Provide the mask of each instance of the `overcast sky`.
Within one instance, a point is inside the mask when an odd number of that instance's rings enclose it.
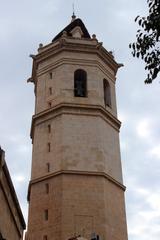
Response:
[[[133,59],[128,48],[129,43],[135,40],[135,35],[137,26],[134,22],[134,18],[138,15],[145,15],[147,9],[146,0],[77,0],[75,3],[75,14],[83,20],[88,30],[91,34],[95,33],[99,41],[102,41],[105,48],[113,51],[116,59],[119,63],[124,63],[124,67],[119,70],[117,77],[117,93],[118,115],[122,123],[120,138],[123,169],[124,183],[127,187],[126,194],[126,206],[129,240],[159,240],[160,234],[160,119],[160,84],[158,79],[150,86],[144,84],[145,74],[143,62]],[[30,178],[31,155],[32,147],[29,135],[30,133],[31,117],[34,111],[34,96],[33,85],[27,81],[31,74],[32,62],[28,55],[36,53],[39,43],[45,44],[50,43],[54,36],[67,25],[70,23],[72,12],[72,4],[73,0],[13,0],[0,1],[0,68],[1,72],[0,77],[0,144],[6,152],[6,159],[25,218],[27,219],[27,203],[26,199],[28,183]]]

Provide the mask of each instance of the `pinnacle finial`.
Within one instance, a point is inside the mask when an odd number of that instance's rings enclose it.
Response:
[[[72,18],[71,22],[72,22],[76,19],[75,10],[74,3],[72,4],[73,10]]]

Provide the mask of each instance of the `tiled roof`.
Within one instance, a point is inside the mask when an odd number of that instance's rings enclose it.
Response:
[[[52,42],[58,39],[62,36],[63,32],[66,31],[68,36],[72,36],[71,33],[71,32],[74,28],[78,26],[79,27],[80,27],[83,33],[83,38],[87,38],[89,39],[91,38],[89,33],[87,29],[81,19],[77,18],[64,28],[61,32],[56,35],[52,41]]]

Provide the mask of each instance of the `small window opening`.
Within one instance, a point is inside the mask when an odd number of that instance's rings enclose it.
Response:
[[[48,163],[46,164],[47,168],[47,172],[50,172],[50,163]]]
[[[52,95],[52,87],[49,87],[49,95]]]
[[[51,133],[51,126],[52,125],[48,124],[48,133]]]
[[[48,210],[47,208],[44,212],[44,218],[47,222],[48,218]]]
[[[48,240],[48,239],[47,235],[44,235],[43,238],[43,240]]]
[[[47,183],[46,182],[45,187],[46,194],[49,194],[49,184]]]
[[[50,109],[52,105],[51,102],[48,102],[48,106]]]
[[[48,152],[52,151],[51,150],[51,143],[49,143],[51,142],[47,143]]]
[[[74,74],[74,96],[77,97],[87,97],[87,74],[84,70],[80,69],[79,69],[75,71]]]
[[[104,94],[104,98],[105,108],[106,106],[111,107],[111,94],[109,82],[105,79],[103,81]]]
[[[51,71],[49,74],[50,79],[52,79],[53,76]]]

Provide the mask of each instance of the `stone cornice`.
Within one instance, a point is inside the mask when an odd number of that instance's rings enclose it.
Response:
[[[115,75],[118,69],[123,64],[117,64],[112,55],[102,46],[102,43],[100,43],[92,39],[90,40],[84,40],[71,38],[65,37],[67,38],[61,37],[60,39],[53,43],[48,45],[47,47],[43,47],[39,49],[39,54],[35,55],[33,61],[32,76],[30,79],[30,81],[35,83],[36,85],[36,73],[38,66],[39,63],[44,61],[49,58],[53,57],[63,51],[76,52],[95,54],[99,56],[101,60],[111,68]]]
[[[115,70],[116,68],[116,70],[120,67],[118,63],[114,60],[113,55],[106,50],[102,45],[102,43],[94,40],[88,40],[69,38],[70,37],[64,38],[62,37],[59,41],[50,45],[50,47],[46,48],[44,47],[45,50],[40,50],[38,54],[34,57],[37,61],[37,62],[45,60],[46,58],[54,55],[58,52],[64,50],[87,53],[96,53],[100,55],[103,59],[104,61],[108,60],[107,63],[108,64]]]
[[[59,45],[47,50],[46,52],[41,53],[36,56],[36,60],[38,64],[39,63],[42,61],[46,60],[46,59],[54,56],[62,51],[67,51],[71,52],[82,53],[96,54],[114,71],[115,75],[117,71],[119,67],[119,66],[115,61],[113,58],[101,44],[93,45],[80,44],[76,43],[60,42]]]
[[[44,181],[63,174],[64,175],[68,174],[71,175],[81,175],[85,176],[83,175],[90,176],[103,177],[105,178],[114,184],[118,187],[122,189],[124,192],[126,189],[126,188],[123,184],[116,180],[112,177],[104,172],[94,172],[84,171],[68,170],[62,170],[60,171],[54,172],[46,175],[42,177],[37,178],[30,181],[28,189],[28,194],[27,198],[29,202],[30,198],[30,193],[31,185],[36,184],[36,183]]]
[[[39,123],[41,123],[48,120],[56,117],[63,114],[83,115],[92,116],[98,116],[105,120],[106,122],[112,126],[115,130],[119,131],[121,124],[121,122],[107,110],[103,107],[100,105],[79,104],[70,103],[60,103],[60,104],[34,115],[33,114],[32,120],[31,131],[31,135],[30,133],[32,140],[34,137],[34,127],[38,120],[39,120]],[[78,111],[81,110],[81,112]]]

